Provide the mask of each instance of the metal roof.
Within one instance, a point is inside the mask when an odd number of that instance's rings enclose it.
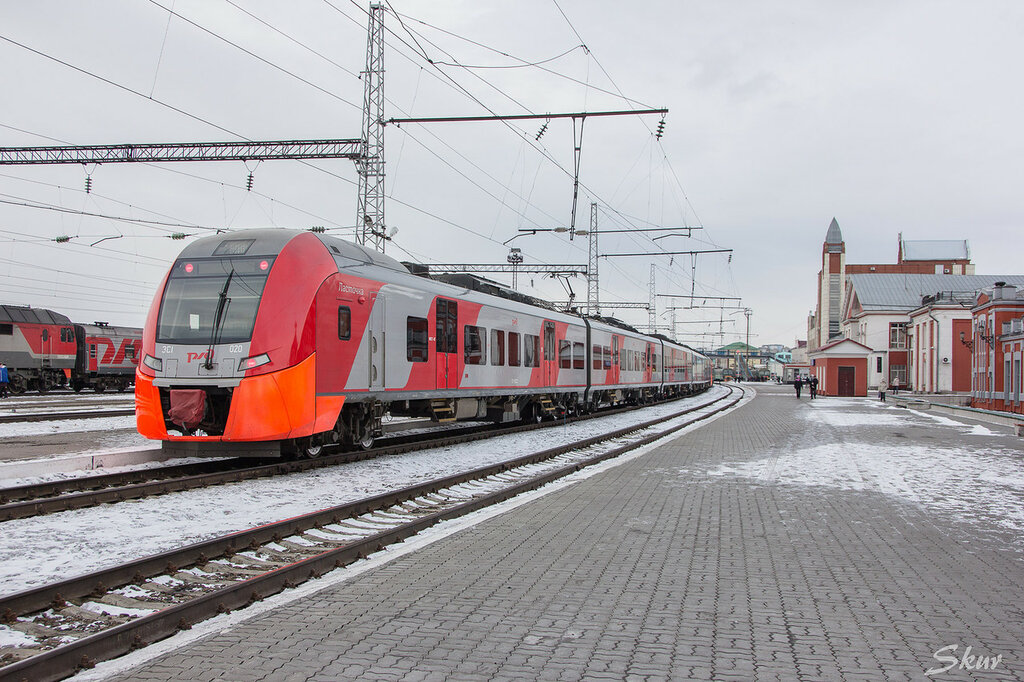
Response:
[[[950,275],[882,273],[849,274],[848,281],[862,309],[866,311],[877,310],[912,310],[920,306],[922,295],[934,295],[940,292],[972,292],[993,286],[995,282],[1001,281],[1024,288],[1024,275]]]
[[[843,240],[839,224],[835,218],[833,217],[826,234],[825,243],[830,244],[837,244],[842,243]]]
[[[902,257],[904,261],[956,260],[969,259],[970,257],[968,240],[902,240]]]

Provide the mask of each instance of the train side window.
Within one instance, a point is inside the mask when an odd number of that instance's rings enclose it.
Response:
[[[613,364],[621,368],[620,361],[620,356],[618,338],[613,336],[612,343],[612,358]]]
[[[41,334],[42,341],[46,342],[47,341],[49,340],[49,333],[48,329],[44,328],[43,327]]]
[[[603,366],[606,370],[611,368],[612,364],[612,360],[611,349],[605,345],[603,348]]]
[[[13,335],[13,324],[9,323],[0,323],[0,335]]]
[[[494,329],[491,333],[491,365],[496,366],[504,366],[505,362],[505,338],[504,331]]]
[[[481,365],[486,363],[486,329],[477,326],[469,325],[464,325],[464,354],[465,364],[472,365]]]
[[[134,359],[136,356],[136,349],[134,345],[129,345],[125,347],[125,357],[128,359]]]
[[[351,312],[349,307],[345,306],[339,306],[338,311],[338,338],[341,340],[349,340],[351,337]]]
[[[407,359],[411,362],[427,362],[428,356],[428,320],[425,318],[411,317],[407,317]]]
[[[602,355],[602,347],[599,345],[593,345],[592,350],[592,364],[594,370],[601,370],[603,366]]]
[[[540,367],[539,344],[539,336],[527,334],[524,337],[524,365],[528,367]]]
[[[509,353],[508,358],[508,365],[517,367],[521,365],[520,342],[520,334],[516,332],[508,332],[508,349]]]
[[[577,343],[573,343],[573,369],[585,369],[585,348],[583,343],[575,342]]]
[[[559,367],[562,369],[569,369],[572,367],[571,348],[572,345],[570,341],[566,340],[561,340],[559,343]]]
[[[555,324],[549,321],[544,323],[544,359],[547,361],[553,361],[555,358]]]
[[[89,357],[93,359],[97,358],[97,348],[96,344],[90,344],[89,347]]]

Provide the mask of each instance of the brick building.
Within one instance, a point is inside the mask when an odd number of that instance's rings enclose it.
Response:
[[[992,286],[979,291],[972,312],[971,329],[958,339],[971,353],[973,360],[971,403],[974,407],[1024,414],[1022,362],[1024,351],[1024,281],[1014,286],[1001,279]]]
[[[842,337],[843,314],[847,307],[846,286],[848,276],[858,274],[974,275],[974,266],[970,261],[970,250],[967,240],[904,240],[902,234],[898,235],[898,249],[896,263],[850,264],[846,262],[846,248],[838,222],[834,217],[828,228],[822,250],[821,268],[818,277],[816,309],[808,316],[808,352]]]

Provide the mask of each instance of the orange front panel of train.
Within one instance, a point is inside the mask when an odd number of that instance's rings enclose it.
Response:
[[[244,378],[234,391],[230,412],[225,428],[223,441],[250,441],[277,440],[311,435],[316,421],[315,388],[316,355],[313,354],[294,367],[269,374]]]
[[[168,438],[158,388],[154,386],[152,378],[136,370],[135,391],[136,419],[138,432],[146,438],[164,440]]]

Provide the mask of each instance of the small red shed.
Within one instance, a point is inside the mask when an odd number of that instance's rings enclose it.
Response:
[[[812,364],[811,371],[819,380],[818,391],[820,395],[848,397],[867,397],[867,380],[868,356],[873,352],[870,347],[850,339],[840,339],[820,347],[808,355]]]

